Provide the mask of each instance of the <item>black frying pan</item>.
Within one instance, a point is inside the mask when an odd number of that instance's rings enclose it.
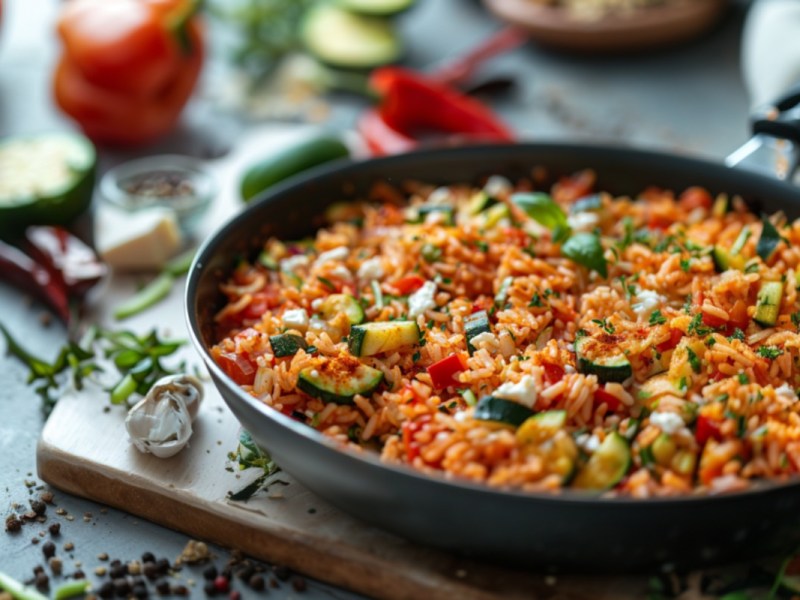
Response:
[[[528,174],[533,165],[544,165],[555,177],[589,167],[599,173],[598,188],[617,194],[634,194],[652,184],[678,190],[700,184],[715,193],[741,194],[757,211],[783,210],[791,217],[800,216],[800,189],[756,173],[689,158],[630,149],[568,145],[522,144],[435,150],[356,163],[345,162],[316,169],[270,191],[217,231],[200,249],[190,273],[187,290],[187,317],[194,343],[208,366],[212,379],[238,420],[283,468],[303,484],[344,511],[380,527],[423,544],[503,562],[586,570],[629,571],[667,563],[691,567],[786,551],[800,543],[800,479],[785,483],[762,483],[745,492],[713,497],[638,500],[593,498],[567,491],[558,496],[502,491],[478,485],[423,475],[408,468],[383,464],[371,453],[343,450],[316,431],[273,410],[241,391],[214,363],[207,350],[212,341],[213,315],[224,302],[217,285],[231,270],[236,256],[253,253],[269,234],[292,239],[312,232],[327,204],[349,197],[360,197],[377,178],[397,183],[410,179],[442,184],[477,180],[493,173],[512,177]]]

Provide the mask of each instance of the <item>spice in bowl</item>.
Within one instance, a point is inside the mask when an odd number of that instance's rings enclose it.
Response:
[[[195,232],[216,191],[216,186],[212,177],[200,161],[188,157],[173,155],[164,155],[135,160],[112,168],[102,178],[100,188],[102,196],[108,202],[126,211],[135,212],[156,207],[169,209],[175,212],[176,217],[184,234],[190,235]]]

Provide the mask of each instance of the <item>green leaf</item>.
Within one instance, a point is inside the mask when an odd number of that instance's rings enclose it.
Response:
[[[566,215],[556,202],[549,195],[542,193],[518,193],[511,196],[512,202],[522,209],[528,216],[553,232],[553,238],[557,240],[566,238],[569,234],[570,229],[568,224]]]
[[[597,272],[604,278],[608,277],[607,263],[604,254],[604,250],[598,236],[594,234],[581,232],[576,234],[571,237],[562,245],[561,249],[562,255],[581,265]]]
[[[766,262],[771,258],[781,240],[781,236],[770,220],[764,216],[762,219],[763,227],[761,235],[757,243],[756,252]]]

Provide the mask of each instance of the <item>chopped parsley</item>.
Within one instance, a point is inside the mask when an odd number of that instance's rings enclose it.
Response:
[[[701,369],[701,362],[699,358],[695,352],[691,348],[687,347],[687,352],[689,364],[691,365],[692,369],[695,373],[699,373]]]
[[[542,307],[543,305],[540,295],[538,293],[534,293],[532,298],[528,306],[531,307]]]
[[[332,291],[336,292],[337,290],[336,286],[328,279],[324,277],[320,276],[317,276],[318,281],[324,285],[326,287]]]
[[[483,241],[477,241],[476,240],[475,245],[480,251],[485,253],[489,251],[489,244]]]
[[[605,318],[601,319],[594,319],[591,321],[601,327],[604,331],[610,335],[614,334],[616,330],[614,325]]]
[[[776,346],[762,346],[758,348],[757,353],[761,356],[772,360],[778,357],[783,354],[783,350]]]
[[[680,262],[680,267],[682,271],[687,272],[690,270],[691,264],[691,259],[681,259]]]
[[[704,336],[709,334],[713,332],[713,328],[707,327],[702,324],[703,314],[698,312],[692,319],[689,325],[687,332],[690,334],[694,333],[699,336]]]
[[[739,373],[737,377],[738,378],[738,382],[742,385],[746,385],[750,383],[749,377],[744,373]]]
[[[728,337],[728,340],[731,341],[736,340],[743,341],[745,340],[745,336],[744,332],[740,329],[736,328],[732,334],[732,335]]]
[[[660,310],[657,309],[650,314],[649,321],[649,325],[658,325],[665,324],[667,321],[666,317],[663,316]]]

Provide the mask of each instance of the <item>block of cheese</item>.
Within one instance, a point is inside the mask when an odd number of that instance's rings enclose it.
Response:
[[[95,217],[95,246],[101,257],[116,271],[148,271],[159,270],[181,247],[183,240],[174,211],[167,208],[150,208],[134,212],[127,212],[102,204],[98,207]]]

